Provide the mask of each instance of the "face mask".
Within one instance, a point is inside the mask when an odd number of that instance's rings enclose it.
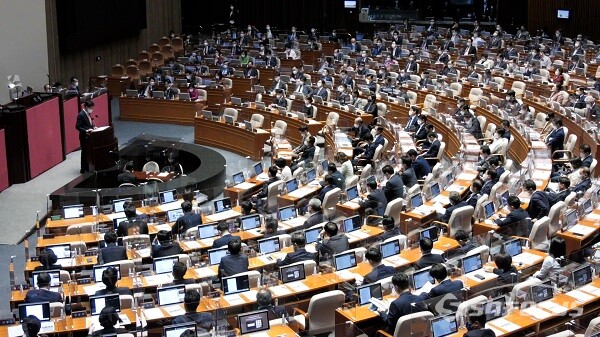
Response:
[[[320,88],[322,87],[322,83],[317,83],[317,87]]]
[[[150,86],[154,86],[155,83],[154,82],[150,82]]]
[[[359,124],[355,123],[354,126],[356,128],[360,127],[359,126]]]
[[[338,91],[341,92],[343,92],[344,88],[343,90],[343,87],[338,87]]]
[[[293,74],[297,74],[297,71],[295,70],[294,69]]]
[[[95,109],[89,108],[88,111],[91,115],[92,114],[94,110]]]
[[[79,83],[80,82],[74,82],[74,86],[76,86],[77,87]]]

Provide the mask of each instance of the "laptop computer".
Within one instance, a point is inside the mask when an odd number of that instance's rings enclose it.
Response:
[[[495,213],[495,206],[493,202],[494,201],[489,201],[483,204],[484,214],[484,218],[487,219],[494,215]]]
[[[116,213],[123,212],[124,210],[123,206],[125,202],[130,201],[132,201],[132,198],[124,198],[122,199],[117,199],[112,201],[113,207],[113,211]]]
[[[119,225],[122,221],[124,221],[128,220],[127,217],[118,217],[113,219],[113,225],[115,230],[117,230]]]
[[[113,268],[117,271],[117,279],[120,280],[121,276],[120,269],[118,265],[108,265],[110,266],[102,265],[98,265],[93,267],[93,272],[94,282],[98,283],[102,282],[102,275],[105,270],[112,267]]]
[[[84,208],[83,204],[78,204],[76,205],[64,206],[63,209],[63,218],[66,219],[80,218],[84,216]]]
[[[202,115],[204,119],[212,120],[212,112],[210,111],[202,111]]]
[[[588,199],[585,199],[581,202],[583,214],[587,215],[592,212],[593,208],[593,206],[591,198],[586,198]]]
[[[234,124],[234,120],[233,116],[228,115],[224,115],[224,117],[226,124],[232,125]]]
[[[89,297],[90,309],[91,315],[94,316],[99,315],[101,311],[104,307],[109,306],[113,307],[117,312],[120,312],[120,305],[119,294],[107,294],[109,295],[91,296]]]
[[[156,99],[164,99],[165,97],[165,92],[163,91],[152,91],[152,97]]]
[[[167,221],[170,222],[175,222],[180,217],[184,215],[184,213],[182,209],[180,208],[176,208],[178,209],[175,209],[167,211]]]
[[[20,321],[22,322],[25,317],[32,315],[36,317],[41,321],[50,321],[51,317],[50,308],[50,302],[38,302],[40,303],[35,303],[19,304],[18,308]]]
[[[361,305],[369,304],[372,297],[383,301],[383,295],[381,283],[373,283],[360,286],[357,287],[356,290],[358,297],[358,305],[363,306]]]
[[[197,226],[197,237],[202,240],[203,239],[207,239],[215,237],[219,235],[219,231],[217,229],[217,223],[211,223],[207,224],[202,224]]]
[[[163,192],[159,192],[159,199],[161,204],[169,203],[172,202],[177,201],[177,197],[176,190],[174,189],[170,190],[164,191]]]
[[[181,92],[178,94],[179,100],[189,101],[190,99],[190,94],[186,92]]]
[[[215,213],[218,213],[229,210],[232,208],[231,205],[231,199],[229,198],[225,198],[216,200],[214,202],[213,201]]]
[[[253,126],[252,122],[248,121],[244,121],[244,126],[247,131],[255,131],[254,127]]]
[[[254,89],[255,93],[265,93],[266,91],[264,86],[262,85],[254,85]]]
[[[159,274],[172,273],[173,269],[173,265],[174,263],[179,261],[179,260],[178,256],[165,256],[167,257],[162,257],[154,258],[153,261],[153,270],[155,274]]]
[[[317,175],[315,170],[314,168],[309,170],[306,173],[306,182],[307,184],[310,183],[315,180]]]
[[[237,97],[231,97],[231,104],[241,106],[242,104],[241,98]]]
[[[426,238],[430,238],[433,242],[436,242],[438,239],[438,228],[435,226],[431,226],[420,231],[420,239]]]
[[[288,193],[292,192],[298,189],[298,182],[296,178],[294,178],[286,182],[286,189]]]
[[[258,240],[258,243],[259,253],[264,254],[268,254],[280,251],[281,250],[279,238],[277,237],[272,237],[270,238],[269,238]]]
[[[414,209],[422,205],[423,205],[423,197],[421,193],[419,193],[412,195],[410,198],[411,208]]]
[[[567,230],[572,227],[576,225],[578,222],[578,214],[576,210],[575,209],[571,209],[567,211],[566,211],[564,215],[565,221],[563,221],[563,230]]]
[[[160,306],[175,304],[184,302],[185,290],[185,285],[181,284],[179,285],[161,287],[157,288],[157,301]]]
[[[351,252],[347,252],[334,255],[334,263],[336,271],[340,271],[356,267],[357,263],[356,256],[354,251],[349,251]]]
[[[184,332],[189,330],[193,331],[193,336],[197,336],[197,327],[195,322],[190,322],[192,323],[187,323],[179,324],[164,326],[163,331],[163,336],[166,337],[180,337]]]
[[[52,250],[52,251],[56,256],[59,260],[62,259],[66,259],[71,258],[71,245],[69,244],[59,244],[57,245],[50,245],[46,246],[46,249]]]
[[[260,229],[261,223],[261,219],[259,214],[254,214],[246,216],[240,217],[241,228],[243,231],[247,231],[255,229]]]
[[[250,290],[249,280],[249,276],[246,274],[242,275],[227,277],[222,278],[222,288],[224,295],[234,294]]]
[[[315,242],[317,241],[319,237],[319,233],[322,231],[323,227],[321,226],[319,227],[318,227],[307,229],[305,231],[305,236],[306,244],[310,244]]]
[[[433,337],[443,337],[448,336],[457,332],[458,329],[455,312],[447,315],[436,317],[431,320],[431,331]]]
[[[573,288],[577,288],[585,285],[591,282],[592,280],[592,272],[591,265],[588,264],[580,267],[572,271]]]
[[[452,170],[445,175],[446,186],[451,186],[454,181],[454,176]]]
[[[257,109],[262,110],[266,110],[266,107],[264,102],[255,102],[255,105]]]
[[[296,210],[294,205],[290,205],[292,206],[282,207],[284,208],[279,208],[278,213],[278,220],[281,221],[285,221],[290,220],[296,218],[297,215]]]
[[[436,197],[440,194],[440,186],[438,182],[435,182],[430,185],[430,194],[431,192],[430,198],[432,199]]]
[[[262,162],[259,162],[253,165],[255,175],[257,176],[263,173],[263,167]]]
[[[547,281],[539,285],[533,286],[531,288],[531,298],[534,303],[539,303],[553,298],[554,294],[553,292],[553,288],[550,280]]]
[[[227,247],[220,247],[222,248],[217,248],[208,250],[209,262],[210,265],[216,265],[220,263],[222,257],[229,254],[228,249]]]
[[[357,200],[359,196],[358,188],[356,185],[346,189],[346,194],[348,202],[349,201],[353,201]]]
[[[321,167],[323,172],[326,172],[328,168],[329,163],[328,160],[325,160],[321,161]]]
[[[397,240],[393,240],[386,242],[382,243],[380,246],[380,250],[384,259],[388,257],[393,256],[400,254],[401,249],[399,240],[395,239]]]
[[[138,97],[138,93],[137,90],[133,89],[126,89],[126,96],[129,97]]]
[[[241,172],[237,172],[239,173],[234,174],[232,180],[233,180],[233,184],[235,185],[243,183],[245,180],[243,171]]]
[[[55,288],[57,289],[60,285],[60,271],[56,270],[54,271],[33,271],[31,275],[32,281],[31,283],[35,289],[39,289],[37,282],[37,276],[41,273],[47,273],[50,277],[51,278],[50,285],[51,288]]]
[[[241,335],[245,335],[258,332],[267,331],[270,329],[270,325],[268,317],[268,310],[260,310],[251,312],[237,315],[238,327]]]
[[[360,216],[358,214],[351,217],[347,218],[342,221],[342,226],[343,230],[345,233],[349,233],[358,230],[360,230],[362,226],[362,222]]]
[[[429,272],[430,268],[430,267],[422,269],[421,269],[414,272],[412,275],[413,289],[417,290],[421,289],[428,282],[432,284],[435,284],[435,280],[431,277]]]
[[[281,280],[283,284],[298,281],[304,280],[306,278],[304,264],[293,264],[295,265],[285,266],[281,267],[279,273]]]
[[[481,254],[476,254],[474,255],[473,255],[462,258],[462,266],[464,274],[467,274],[478,270],[483,268],[483,262],[482,264]]]
[[[507,310],[506,303],[506,296],[499,296],[486,302],[484,306],[484,311],[486,315],[486,321],[488,322],[495,319],[502,317],[506,314]]]
[[[502,251],[507,254],[513,257],[522,253],[522,249],[521,240],[517,238],[518,239],[513,239],[502,243]]]

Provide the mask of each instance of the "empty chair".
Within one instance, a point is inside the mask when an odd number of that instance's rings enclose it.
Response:
[[[370,176],[372,171],[372,165],[370,164],[366,164],[363,168],[360,175],[360,180],[363,180]]]
[[[251,117],[250,121],[252,124],[253,129],[258,129],[263,127],[264,120],[264,116],[263,116],[259,114],[253,114]]]
[[[471,219],[475,209],[471,206],[464,206],[459,208],[458,208],[453,211],[447,224],[440,222],[436,221],[433,223],[439,224],[446,227],[446,232],[448,237],[454,237],[455,233],[460,229],[461,229],[468,233],[472,232]]]
[[[450,84],[450,90],[452,90],[454,96],[461,96],[462,94],[462,84],[457,82],[455,82]]]
[[[124,67],[120,64],[116,64],[116,65],[112,67],[111,74],[111,76],[119,77],[123,77],[125,75],[125,71]]]
[[[548,249],[549,245],[548,239],[548,235],[550,220],[549,216],[544,216],[536,221],[533,225],[530,233],[528,238],[522,237],[520,238],[529,241],[529,246],[534,249],[544,251]]]
[[[385,103],[379,102],[377,104],[376,102],[378,114],[378,117],[385,117],[387,113],[387,106]]]
[[[517,99],[521,99],[526,89],[526,85],[524,82],[520,81],[514,81],[511,87],[511,90],[515,91],[515,95]]]
[[[339,119],[339,115],[337,112],[333,112],[333,111],[329,113],[327,117],[326,124],[329,126],[337,126]]]
[[[150,55],[147,51],[143,51],[139,53],[138,52],[138,56],[137,60],[140,61],[144,60],[148,60],[150,59]]]
[[[339,198],[341,191],[339,188],[334,188],[325,194],[323,199],[322,206],[323,214],[325,218],[330,220],[336,215],[336,210],[335,206],[339,200]]]
[[[174,53],[173,49],[169,44],[162,46],[161,51],[161,53],[165,59],[172,58],[174,57]]]
[[[285,135],[287,127],[287,123],[285,121],[277,120],[274,124],[272,129],[271,130],[271,134],[276,135]]]
[[[541,284],[542,280],[532,277],[524,281],[516,284],[513,287],[510,294],[510,300],[514,303],[522,303],[527,297],[530,292],[531,287]]]
[[[117,261],[109,263],[104,264],[103,266],[114,266],[115,268],[119,268],[120,274],[123,275],[128,275],[130,270],[133,270],[134,266],[134,261],[132,260],[119,260],[121,261]]]
[[[470,104],[477,104],[477,103],[480,99],[480,98],[483,94],[483,93],[482,89],[478,88],[472,88],[469,93],[469,97]]]
[[[430,320],[434,318],[433,313],[427,311],[423,311],[400,317],[397,322],[394,330],[393,337],[426,337],[431,335]],[[377,333],[381,335],[390,336],[386,332],[382,330],[378,330]]]
[[[285,182],[280,180],[279,180],[269,184],[268,188],[268,192],[266,204],[266,209],[264,209],[268,212],[272,212],[276,211],[278,205],[277,202],[277,197],[279,190],[280,186],[285,184]]]
[[[128,65],[126,69],[125,75],[133,80],[135,80],[139,79],[139,71],[136,65]]]
[[[333,332],[335,328],[335,310],[340,307],[341,307],[344,302],[345,296],[344,292],[337,290],[329,291],[312,296],[306,313],[298,308],[294,308],[294,318],[302,330],[306,331],[307,335],[315,335]]]
[[[298,167],[293,173],[293,175],[292,173],[293,178],[298,178],[298,180],[304,171],[304,168],[302,167]]]
[[[401,219],[400,215],[401,215],[404,202],[404,200],[400,198],[396,198],[387,204],[384,214],[390,216],[394,218],[396,227],[397,226],[399,226],[401,222],[400,219]]]
[[[95,223],[89,223],[85,222],[87,223],[83,223],[71,225],[67,227],[66,234],[69,235],[73,235],[85,233],[92,233],[95,227]]]
[[[146,247],[150,247],[150,236],[147,234],[139,234],[137,235],[130,235],[123,237],[123,245],[126,246],[131,246],[135,244],[140,245],[145,245]]]
[[[234,124],[237,120],[238,116],[238,110],[234,108],[225,108],[224,110],[223,117],[224,115],[224,119],[226,115],[227,116],[231,117]]]
[[[160,168],[158,164],[154,161],[150,161],[143,165],[142,171],[145,172],[159,173],[160,172]]]
[[[167,37],[163,36],[163,37],[159,39],[157,44],[160,47],[162,47],[170,43],[170,39]]]
[[[177,52],[182,51],[184,47],[182,38],[178,37],[176,37],[172,39],[170,44],[171,44],[172,47],[174,52]]]
[[[134,299],[132,295],[119,295],[120,309],[132,309],[134,304]]]
[[[548,233],[549,238],[554,236],[560,229],[561,225],[560,221],[560,217],[566,208],[566,204],[562,201],[558,201],[550,208],[548,216],[549,220]]]
[[[149,59],[144,59],[139,62],[139,66],[138,73],[139,76],[145,76],[151,73],[152,71],[152,66],[150,61],[147,60]]]
[[[151,62],[153,67],[160,67],[164,65],[164,58],[162,54],[158,52],[156,52],[152,54],[151,58]]]

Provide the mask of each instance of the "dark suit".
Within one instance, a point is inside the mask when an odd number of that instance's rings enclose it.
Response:
[[[458,280],[454,280],[446,279],[436,286],[430,290],[430,292],[426,295],[428,299],[429,298],[433,298],[447,294],[453,293],[457,293],[463,289],[463,285],[462,281]]]
[[[377,212],[377,215],[383,216],[388,203],[388,201],[383,191],[379,189],[375,189],[367,195],[367,200],[363,201],[359,201],[359,205],[365,209],[370,208]]]
[[[94,295],[95,296],[100,296],[112,294],[127,295],[132,295],[132,294],[131,290],[126,287],[116,287],[112,289],[101,289],[97,291]]]
[[[526,210],[528,214],[531,219],[539,219],[544,216],[548,215],[550,206],[549,205],[549,201],[548,197],[544,192],[540,191],[535,191],[531,196],[528,206]]]
[[[440,141],[436,139],[430,146],[428,150],[423,155],[423,157],[428,158],[430,158],[437,157],[441,144],[441,142]]]
[[[467,199],[465,200],[466,204],[475,208],[478,200],[481,195],[480,193],[471,193]]]
[[[514,266],[510,266],[509,270],[501,270],[497,268],[494,268],[493,271],[494,274],[498,275],[498,283],[501,284],[513,284],[519,282],[519,275],[517,270]]]
[[[496,337],[496,336],[493,330],[485,328],[481,329],[477,329],[468,331],[462,336],[465,337]]]
[[[573,189],[572,191],[577,193],[580,192],[584,192],[591,187],[591,181],[588,177],[588,179],[583,180],[576,185]]]
[[[404,68],[406,72],[415,73],[417,70],[417,62],[415,61],[412,62],[408,61],[405,66]]]
[[[126,251],[126,247],[118,246],[114,243],[112,243],[107,245],[107,247],[100,249],[98,256],[98,263],[101,264],[109,263],[122,260],[126,260],[128,259]]]
[[[477,139],[479,139],[483,138],[483,136],[480,123],[479,122],[476,118],[472,117],[471,120],[471,125],[468,129],[467,131],[471,134]]]
[[[395,227],[394,229],[384,231],[379,237],[380,242],[381,241],[384,241],[390,238],[400,235],[401,233],[399,228]]]
[[[225,277],[248,271],[248,266],[249,264],[247,255],[242,254],[236,255],[226,255],[222,257],[218,269],[218,273],[219,277]]]
[[[326,194],[327,193],[337,187],[334,186],[336,185],[328,185],[324,186],[316,197],[318,199],[322,202]]]
[[[287,253],[284,259],[278,259],[276,263],[278,267],[279,266],[284,266],[292,264],[298,262],[308,260],[316,260],[316,255],[313,253],[307,252],[305,248],[298,248],[293,252]]]
[[[120,173],[117,177],[117,180],[120,184],[125,183],[129,183],[136,184],[137,182],[137,180],[134,174],[130,172],[122,172],[124,173]]]
[[[307,229],[313,226],[323,222],[324,220],[322,211],[319,211],[319,212],[311,214],[309,218],[304,222],[302,229]]]
[[[225,235],[215,240],[214,240],[212,248],[219,248],[225,246],[227,246],[229,242],[237,237],[239,240],[239,236],[235,236],[228,233],[228,234]]]
[[[197,227],[198,225],[202,224],[201,216],[192,212],[186,212],[183,216],[179,217],[172,228],[172,233],[177,234],[181,233],[185,233],[188,229]]]
[[[427,132],[426,123],[423,123],[417,127],[417,129],[414,135],[415,140],[423,140],[427,138]]]
[[[378,116],[378,112],[376,103],[374,102],[368,102],[363,109],[364,111],[365,112],[370,114],[374,116],[372,117],[376,117]]]
[[[492,187],[496,184],[497,180],[488,180],[490,181],[486,181],[482,187],[481,192],[482,195],[485,194],[489,195],[491,192]]]
[[[368,144],[362,156],[365,160],[372,160],[375,154],[376,148],[377,148],[377,144],[373,142],[370,144]]]
[[[394,275],[395,273],[395,268],[393,267],[381,264],[376,267],[370,272],[366,275],[365,274],[363,284],[368,284],[376,282],[383,279]]]
[[[384,312],[380,313],[381,318],[386,325],[388,332],[393,333],[395,329],[398,319],[404,316],[418,312],[423,311],[425,306],[417,305],[413,306],[413,304],[419,303],[423,301],[422,297],[411,293],[409,291],[405,291],[399,295],[399,297],[392,302],[387,313]]]
[[[258,77],[258,73],[257,69],[253,68],[248,68],[250,69],[246,69],[245,74],[246,77],[254,78]]]
[[[414,116],[410,117],[404,129],[405,131],[410,132],[414,131],[416,130],[418,126],[417,123],[418,118],[415,114]]]
[[[87,143],[88,137],[87,130],[93,129],[93,124],[92,117],[88,115],[86,111],[82,109],[77,116],[76,122],[75,126],[79,133],[79,138],[81,150],[81,163],[80,172],[83,173],[89,171],[89,166],[87,160]]]
[[[553,153],[558,150],[563,150],[564,139],[565,135],[563,127],[561,127],[556,129],[551,132],[547,139],[547,143],[551,148],[551,152]]]
[[[405,172],[400,173],[400,177],[401,177],[404,184],[408,189],[418,183],[416,175],[414,169],[410,167],[403,171]]]
[[[189,312],[177,317],[173,320],[173,324],[178,324],[195,322],[199,327],[207,331],[211,330],[213,325],[214,318],[211,313],[205,312]]]
[[[260,193],[258,193],[256,197],[260,199],[261,198],[266,198],[268,195],[268,186],[273,183],[279,180],[278,179],[277,177],[270,177],[266,183],[264,184],[262,189]]]
[[[51,302],[62,302],[62,297],[60,293],[52,291],[45,289],[32,289],[27,292],[24,301],[26,303]]]
[[[165,244],[153,245],[151,249],[151,254],[152,258],[156,258],[169,256],[181,254],[183,253],[183,251],[178,242],[172,242],[171,243]]]
[[[129,229],[136,227],[139,227],[139,234],[148,234],[148,228],[145,216],[141,216],[137,218],[130,220],[125,220],[120,222],[117,229],[117,237],[123,237],[128,235]]]
[[[368,127],[365,125],[363,124],[361,124],[357,127],[350,128],[352,129],[350,130],[354,132],[354,138],[361,140],[364,140],[364,137],[370,132]]]
[[[289,315],[288,314],[284,306],[266,305],[268,306],[260,306],[256,309],[261,310],[268,310],[268,319],[270,320],[281,319],[282,317],[286,317]]]
[[[590,155],[588,155],[588,156],[582,159],[582,167],[585,167],[590,168],[590,167],[592,163],[594,158]]]
[[[430,173],[431,173],[431,169],[428,163],[423,157],[419,156],[418,156],[412,164],[412,167],[414,171],[417,178],[418,179],[422,178]]]
[[[445,261],[444,257],[441,255],[429,253],[423,253],[422,257],[416,262],[414,263],[415,269],[419,270],[439,263],[444,263]]]
[[[347,236],[342,233],[339,233],[334,236],[324,240],[320,240],[317,242],[316,249],[322,255],[320,256],[325,256],[327,253],[331,256],[342,252],[349,249],[349,242]]]
[[[508,235],[513,235],[522,236],[527,235],[528,229],[529,228],[525,228],[523,221],[528,217],[528,213],[522,208],[518,208],[510,212],[505,218],[496,220],[496,224],[502,229],[501,233],[502,232]]]
[[[327,100],[327,96],[328,96],[327,90],[323,87],[322,87],[313,91],[312,94],[314,96],[320,96],[324,101]]]
[[[448,223],[453,211],[461,207],[467,206],[468,204],[464,201],[462,201],[454,205],[448,207],[443,215],[440,216],[440,221],[447,223]]]
[[[403,198],[404,194],[404,185],[402,179],[399,175],[394,173],[389,179],[386,184],[383,188],[383,191],[388,202],[390,202],[398,198]]]

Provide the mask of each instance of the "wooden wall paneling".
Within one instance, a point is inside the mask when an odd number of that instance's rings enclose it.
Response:
[[[576,1],[568,0],[556,0],[552,1],[542,0],[528,0],[528,28],[530,32],[534,32],[538,29],[545,28],[549,34],[554,35],[554,31],[558,28],[563,29],[563,35],[569,37],[573,37],[580,33],[586,35],[593,40],[600,40],[600,22],[598,18],[600,15],[600,7],[597,0],[580,0]],[[567,20],[560,20],[556,18],[558,9],[567,9],[571,11],[571,18]]]

